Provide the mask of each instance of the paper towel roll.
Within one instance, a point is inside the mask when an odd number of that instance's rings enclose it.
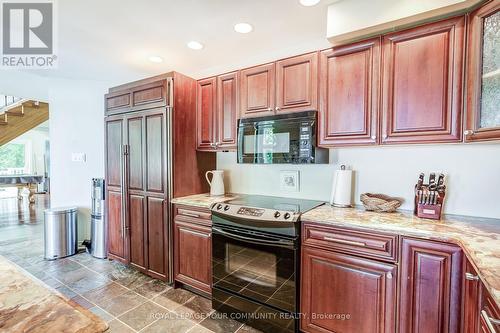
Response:
[[[332,185],[332,191],[331,195],[330,204],[339,207],[352,207],[352,170],[346,170],[344,165],[341,169],[335,171],[334,179]]]

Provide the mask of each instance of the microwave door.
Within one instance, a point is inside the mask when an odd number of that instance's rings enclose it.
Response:
[[[246,126],[239,130],[244,132],[239,134],[241,142],[240,145],[241,150],[239,161],[245,163],[257,163],[261,164],[284,163],[289,163],[293,149],[294,135],[294,127],[284,123],[266,122],[261,123],[256,123],[255,126]]]

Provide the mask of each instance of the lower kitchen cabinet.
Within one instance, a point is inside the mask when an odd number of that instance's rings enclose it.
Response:
[[[301,311],[303,315],[301,322],[301,331],[310,333],[321,332],[389,333],[395,331],[396,312],[397,266],[393,264],[385,263],[330,251],[303,246],[302,255]]]
[[[479,325],[479,333],[500,333],[500,310],[497,306],[495,301],[491,297],[489,293],[483,284],[481,284],[481,307]],[[463,331],[468,332],[469,331]]]
[[[468,333],[477,333],[479,328],[480,306],[480,285],[481,283],[475,269],[469,261],[466,261],[465,265],[464,282],[464,313],[463,317],[464,319],[463,328],[464,326],[463,332]]]
[[[418,332],[423,333],[451,333],[460,332],[461,320],[462,290],[462,250],[458,246],[442,243],[415,239],[405,238],[402,242],[401,269],[399,328],[400,333]]]
[[[175,282],[185,285],[207,294],[211,293],[212,274],[211,267],[211,255],[212,251],[211,240],[211,223],[209,210],[191,208],[176,206],[175,211],[176,213],[174,221],[174,276]]]

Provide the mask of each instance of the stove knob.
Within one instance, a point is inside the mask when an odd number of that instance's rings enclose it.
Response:
[[[230,206],[229,205],[225,205],[224,210],[225,211],[229,210],[230,208]]]
[[[221,203],[220,205],[219,203],[216,208],[218,209],[216,210],[220,210],[222,207]]]
[[[284,215],[284,219],[289,219],[290,218],[290,214],[289,213],[285,213]]]
[[[275,218],[279,218],[281,215],[282,214],[278,211],[276,211],[274,215]]]

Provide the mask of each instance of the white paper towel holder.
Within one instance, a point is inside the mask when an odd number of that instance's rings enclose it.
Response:
[[[331,193],[330,204],[331,205],[335,207],[342,208],[351,208],[353,207],[352,203],[346,204],[344,204],[334,203],[336,191],[337,189],[337,183],[338,179],[337,178],[337,174],[335,174],[334,177],[332,185],[332,189]],[[346,170],[346,166],[345,165],[341,165],[340,171],[344,171]],[[350,191],[352,196],[352,187],[351,187],[349,193]],[[351,184],[352,182],[352,177],[351,179]]]

